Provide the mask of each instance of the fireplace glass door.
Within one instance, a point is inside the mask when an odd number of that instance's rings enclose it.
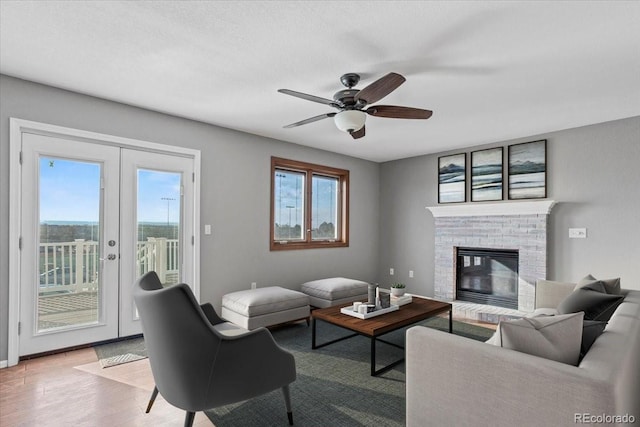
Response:
[[[518,308],[518,250],[467,248],[457,248],[456,283],[456,299],[458,300],[516,309]]]

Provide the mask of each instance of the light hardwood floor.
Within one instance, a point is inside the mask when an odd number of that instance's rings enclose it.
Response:
[[[0,427],[25,426],[110,426],[183,426],[184,412],[170,405],[159,396],[149,414],[144,413],[154,383],[147,359],[102,369],[92,347],[23,361],[13,367],[0,369]],[[211,421],[202,413],[197,413],[193,426],[212,426]]]

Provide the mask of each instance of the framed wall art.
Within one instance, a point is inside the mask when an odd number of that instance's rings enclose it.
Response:
[[[482,150],[471,152],[471,201],[494,201],[503,199],[503,147]]]
[[[448,156],[439,157],[438,162],[438,203],[447,203],[466,202],[466,153],[462,153]]]
[[[532,142],[510,145],[508,148],[508,199],[523,199],[546,198],[546,139]]]

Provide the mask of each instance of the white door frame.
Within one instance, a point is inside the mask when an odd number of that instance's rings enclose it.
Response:
[[[22,193],[21,170],[21,142],[23,133],[32,133],[65,138],[125,148],[143,150],[189,157],[194,159],[194,198],[193,215],[194,233],[193,238],[194,248],[193,265],[189,266],[193,272],[193,288],[195,296],[199,301],[200,289],[200,239],[199,235],[200,225],[200,186],[201,154],[199,150],[167,145],[70,128],[32,121],[14,118],[10,118],[10,136],[9,159],[10,163],[9,184],[9,282],[8,309],[8,366],[16,365],[19,361],[19,347],[20,291],[21,239],[20,232],[22,225],[21,200]]]

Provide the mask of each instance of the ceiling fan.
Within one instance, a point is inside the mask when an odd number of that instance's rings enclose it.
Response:
[[[339,129],[350,134],[355,139],[365,137],[365,123],[367,114],[378,117],[410,119],[427,119],[431,117],[433,111],[408,107],[385,105],[374,105],[364,109],[367,105],[375,103],[389,94],[407,80],[399,74],[392,72],[375,81],[363,89],[359,90],[353,88],[360,81],[360,75],[353,73],[346,73],[339,79],[346,88],[335,93],[332,100],[287,89],[279,89],[278,92],[315,102],[331,106],[339,110],[338,112],[332,112],[316,116],[284,126],[284,128],[291,128],[321,120],[332,116],[336,125]]]

